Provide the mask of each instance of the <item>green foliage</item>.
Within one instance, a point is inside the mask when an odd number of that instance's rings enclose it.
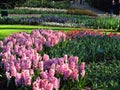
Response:
[[[118,25],[117,31],[120,32],[120,25]]]
[[[61,81],[60,84],[61,82],[60,86],[61,84],[60,90],[81,90],[85,87],[87,80],[87,76],[86,74],[84,78],[79,77],[79,79],[78,80],[74,82],[71,80],[65,80],[61,79]],[[63,83],[64,83],[64,84],[63,85]]]
[[[18,18],[15,19],[7,17],[0,17],[0,23],[3,24],[16,24],[14,23],[18,24],[19,22]]]
[[[98,89],[111,90],[119,90],[120,86],[119,85],[120,81],[119,78],[120,80],[119,71],[120,65],[120,61],[113,59],[113,60],[101,62],[95,63],[95,62],[88,64],[86,70],[88,74],[88,85],[92,85],[93,87],[93,89],[97,89],[100,88]]]
[[[2,10],[1,13],[2,18],[4,16],[8,16],[8,11],[6,10]]]
[[[50,58],[59,57],[63,56],[64,54],[77,56],[79,57],[79,61],[85,61],[87,65],[86,67],[87,79],[87,85],[85,86],[91,87],[96,90],[96,89],[113,90],[119,90],[120,86],[119,87],[120,79],[119,75],[120,61],[120,55],[119,57],[120,51],[120,41],[119,37],[114,38],[106,36],[103,37],[99,36],[83,36],[85,37],[81,37],[81,38],[69,41],[69,40],[60,43],[53,48],[46,49],[45,52],[46,54],[50,55]]]
[[[3,0],[1,1],[0,2],[0,8],[4,9],[13,8],[18,5],[24,4],[23,3],[27,0]]]
[[[69,0],[64,1],[66,0],[57,1],[59,0],[55,1],[51,0],[29,0],[22,5],[24,7],[41,7],[54,8],[69,8]]]
[[[79,57],[80,61],[84,61],[89,63],[90,62],[97,62],[105,60],[110,60],[115,59],[119,60],[120,58],[119,54],[120,50],[120,39],[118,38],[110,38],[107,36],[102,37],[100,36],[84,36],[86,37],[82,37],[79,39],[68,41],[62,42],[54,47],[55,48],[49,49],[49,50],[44,53],[46,53],[51,56],[50,57],[50,58],[63,56],[64,54],[77,56]]]
[[[105,17],[100,17],[94,20],[88,21],[86,24],[89,26],[91,26],[95,28],[97,28],[100,29],[98,28],[105,29],[115,29],[113,30],[117,29],[120,23],[120,20],[115,19],[117,18]],[[96,26],[97,27],[95,27],[95,26]]]
[[[5,10],[8,11],[8,14],[49,14],[47,13],[54,14],[66,14],[66,12],[58,11],[52,11],[54,10],[49,11],[35,10],[21,9],[9,9]],[[4,10],[2,9],[0,9],[0,12]]]

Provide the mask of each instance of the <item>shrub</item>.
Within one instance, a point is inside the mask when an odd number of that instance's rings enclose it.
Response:
[[[69,1],[68,0],[66,1],[56,1],[52,2],[54,1],[49,1],[47,0],[43,2],[40,2],[40,0],[35,0],[37,1],[30,0],[32,1],[27,2],[22,5],[24,7],[41,7],[54,8],[62,8],[60,9],[65,8],[69,8]]]
[[[2,18],[4,16],[8,16],[8,11],[6,10],[2,10],[1,13]]]

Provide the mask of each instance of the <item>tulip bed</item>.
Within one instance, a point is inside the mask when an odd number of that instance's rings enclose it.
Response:
[[[106,35],[103,31],[102,33],[97,30],[91,31],[87,30],[81,31],[75,30],[77,31],[62,32],[58,31],[46,30],[34,30],[30,33],[22,32],[17,34],[17,33],[9,36],[4,39],[5,40],[0,41],[1,53],[0,58],[1,56],[1,66],[2,68],[0,69],[3,75],[4,79],[6,78],[7,82],[7,86],[11,89],[28,90],[55,90],[74,90],[78,89],[80,90],[85,87],[88,87],[92,89],[119,90],[120,86],[119,87],[120,82],[119,78],[120,58],[119,54],[120,50],[120,35],[111,33],[107,34]]]

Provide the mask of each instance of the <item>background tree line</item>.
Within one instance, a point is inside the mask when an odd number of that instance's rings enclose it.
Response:
[[[104,11],[108,12],[109,11],[112,0],[87,0],[89,4],[93,7],[101,10]],[[118,2],[118,0],[115,0],[115,2]]]
[[[16,7],[22,6],[35,7],[46,7],[44,6],[48,7],[52,7],[56,5],[57,6],[57,4],[54,5],[54,2],[57,3],[59,2],[61,6],[58,6],[59,7],[64,7],[64,5],[67,5],[65,4],[70,2],[70,0],[0,0],[0,8],[4,9],[8,9],[12,8],[12,9]]]

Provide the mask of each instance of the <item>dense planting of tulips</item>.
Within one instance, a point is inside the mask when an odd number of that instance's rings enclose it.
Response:
[[[92,30],[85,30],[80,32],[79,30],[75,30],[73,31],[73,30],[66,33],[67,38],[71,39],[74,38],[72,39],[79,38],[85,36],[85,37],[88,36],[100,36],[101,37],[106,36],[115,38],[116,37],[120,37],[120,34],[115,34],[111,32],[109,34],[105,34],[104,30],[103,32],[101,32],[98,30],[90,31]]]
[[[59,42],[67,40],[66,39],[66,34],[62,32],[55,31],[49,30],[33,30],[31,34],[23,32],[16,34],[11,35],[7,37],[2,41],[0,41],[1,54],[0,55],[2,59],[1,62],[4,68],[6,75],[7,79],[10,80],[13,76],[15,79],[15,85],[18,86],[32,86],[32,89],[35,90],[51,90],[55,89],[58,90],[60,87],[61,78],[63,78],[63,80],[72,80],[72,82],[79,81],[79,77],[83,78],[85,74],[85,64],[83,61],[79,66],[78,61],[78,57],[76,56],[72,56],[68,57],[67,55],[64,55],[64,57],[50,59],[48,55],[47,54],[43,54],[43,56],[39,54],[43,49],[44,46],[48,47],[52,47],[59,43]],[[35,72],[37,71],[38,73]]]

